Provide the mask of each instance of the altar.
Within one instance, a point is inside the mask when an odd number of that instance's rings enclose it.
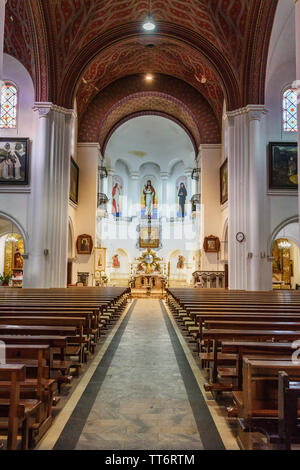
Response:
[[[148,288],[150,285],[151,289],[162,289],[163,287],[164,281],[164,277],[160,274],[152,274],[148,275],[144,274],[137,274],[134,278],[134,288],[139,289]]]
[[[149,296],[153,297],[157,296],[162,297],[166,279],[166,278],[162,271],[160,262],[162,261],[149,247],[141,256],[137,261],[137,265],[135,271],[132,273],[131,282],[132,293],[139,297],[144,296]]]

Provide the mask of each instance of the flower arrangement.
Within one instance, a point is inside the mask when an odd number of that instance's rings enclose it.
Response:
[[[12,278],[12,274],[10,273],[8,274],[4,274],[1,276],[0,277],[0,281],[3,287],[4,286],[8,286],[9,284],[10,279]]]

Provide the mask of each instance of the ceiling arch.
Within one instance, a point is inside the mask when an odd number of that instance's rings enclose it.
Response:
[[[79,142],[100,142],[101,146],[105,145],[107,137],[116,124],[134,113],[146,111],[156,111],[171,116],[183,125],[193,137],[197,147],[202,143],[221,143],[220,123],[207,101],[192,87],[177,79],[157,74],[154,81],[145,88],[144,75],[135,75],[118,80],[109,86],[96,96],[80,119],[79,126]]]
[[[86,69],[78,85],[76,94],[79,113],[83,111],[95,95],[108,85],[118,79],[125,76],[148,72],[169,75],[171,70],[171,75],[188,83],[201,92],[215,110],[216,114],[221,115],[223,106],[224,95],[223,88],[218,75],[204,59],[199,52],[187,45],[183,48],[182,44],[177,40],[168,38],[152,38],[146,37],[140,38],[136,37],[116,44],[106,49],[92,61]],[[203,75],[207,78],[207,83],[203,85],[196,80]]]
[[[264,100],[264,87],[267,53],[277,0],[152,0],[152,13],[157,25],[154,39],[160,49],[156,63],[162,67],[166,60],[169,70],[158,70],[173,76],[172,67],[177,60],[175,76],[195,87],[210,101],[212,90],[219,88],[225,97],[228,111],[249,104],[262,104]],[[36,101],[50,101],[69,108],[73,106],[75,96],[80,87],[81,80],[95,61],[102,62],[101,56],[111,47],[127,49],[128,41],[151,37],[142,32],[141,26],[148,10],[148,0],[8,0],[6,6],[5,50],[21,61],[31,73],[35,82]],[[93,77],[101,89],[113,81],[130,74],[141,72],[147,61],[145,54],[141,54],[137,69],[126,68],[121,56],[117,58],[119,73],[110,64],[107,76]],[[195,82],[192,72],[194,68],[201,73],[201,67],[207,67],[207,74],[212,73],[211,87],[204,87]],[[178,52],[174,52],[174,41],[178,46]],[[191,64],[186,61],[190,56]]]

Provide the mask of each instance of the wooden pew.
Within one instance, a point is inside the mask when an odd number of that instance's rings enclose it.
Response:
[[[251,421],[257,427],[255,420],[260,419],[264,420],[272,418],[278,420],[279,415],[278,410],[278,374],[282,371],[286,372],[290,377],[292,381],[300,382],[300,366],[295,365],[292,361],[270,360],[256,360],[245,357],[243,368],[243,391],[233,391],[233,396],[238,412],[238,439],[241,447],[248,449],[252,449],[252,437],[247,435],[245,432]]]
[[[0,403],[0,416],[8,419],[7,421],[1,422],[0,429],[1,429],[1,433],[6,430],[8,434],[7,445],[7,450],[17,450],[17,439],[19,430],[22,436],[22,450],[26,450],[28,447],[28,434],[31,416],[36,413],[41,403],[38,399],[21,399],[20,396],[21,383],[26,380],[26,369],[24,365],[20,364],[11,364],[7,365],[0,365],[0,390],[1,394]]]

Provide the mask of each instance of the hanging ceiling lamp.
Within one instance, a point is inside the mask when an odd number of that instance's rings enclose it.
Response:
[[[149,0],[149,3],[148,14],[145,21],[144,21],[143,25],[143,29],[146,31],[153,31],[156,27],[156,26],[152,18],[151,11],[151,0]]]
[[[287,240],[283,240],[278,243],[278,247],[281,249],[288,249],[292,246],[290,242]]]
[[[11,243],[9,242],[16,243],[18,242],[18,238],[16,233],[14,233],[14,226],[12,222],[12,228],[11,233],[7,236],[6,241],[6,243]]]

